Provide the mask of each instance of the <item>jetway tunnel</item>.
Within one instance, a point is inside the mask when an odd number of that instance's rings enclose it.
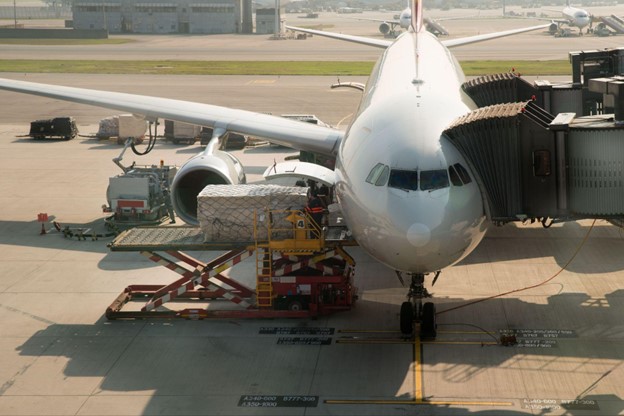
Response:
[[[546,223],[547,219],[570,220],[585,218],[598,218],[622,223],[624,218],[624,119],[624,84],[624,79],[616,76],[588,80],[586,87],[580,83],[570,84],[559,91],[543,87],[543,83],[530,84],[515,74],[501,74],[470,81],[464,85],[464,90],[482,107],[456,120],[443,132],[467,159],[484,194],[487,217],[498,225],[513,221],[538,220]],[[595,114],[583,116],[585,88],[594,101],[600,100],[600,109],[615,109],[614,114]],[[548,112],[543,107],[580,111]]]
[[[530,219],[624,218],[624,128],[614,125],[607,116],[587,120],[566,112],[554,117],[531,101],[502,104],[482,108],[456,120],[444,133],[467,159],[486,197],[487,214],[492,221],[499,224]]]

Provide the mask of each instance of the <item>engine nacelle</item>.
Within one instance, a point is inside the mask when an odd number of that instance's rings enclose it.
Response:
[[[554,22],[550,24],[548,30],[550,34],[554,34],[556,33],[558,29],[558,25]]]
[[[210,154],[201,153],[188,160],[178,171],[171,186],[171,196],[172,204],[177,216],[189,225],[198,225],[197,214],[197,195],[208,185],[244,184],[246,180],[242,165],[236,157],[226,152],[216,150]]]
[[[391,30],[390,25],[384,22],[385,23],[381,23],[379,27],[379,30],[382,34],[387,35],[390,31]]]

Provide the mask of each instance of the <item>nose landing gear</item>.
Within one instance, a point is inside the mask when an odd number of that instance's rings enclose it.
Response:
[[[414,335],[414,324],[419,322],[419,335],[421,339],[428,339],[435,338],[437,334],[437,330],[435,306],[433,302],[427,302],[423,303],[422,300],[431,296],[424,286],[424,274],[420,273],[411,274],[411,282],[408,294],[408,301],[402,303],[400,311],[400,328],[403,335],[408,336]]]

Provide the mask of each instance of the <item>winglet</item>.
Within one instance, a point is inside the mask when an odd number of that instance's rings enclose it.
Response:
[[[411,15],[412,21],[412,27],[416,33],[420,32],[421,28],[423,27],[422,4],[422,0],[412,0],[412,11]]]

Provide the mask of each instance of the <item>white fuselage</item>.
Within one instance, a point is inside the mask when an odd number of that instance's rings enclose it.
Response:
[[[411,10],[410,8],[406,8],[400,13],[399,20],[399,24],[401,28],[405,29],[409,28],[409,27],[411,23]]]
[[[589,13],[585,10],[573,7],[568,6],[563,9],[562,13],[564,18],[568,20],[568,25],[572,26],[577,27],[581,29],[589,25],[591,20]]]
[[[456,263],[472,251],[483,237],[486,227],[482,197],[473,173],[469,183],[454,185],[449,181],[448,167],[459,163],[468,170],[468,165],[462,156],[442,133],[454,119],[476,108],[475,104],[460,90],[464,76],[456,60],[435,36],[423,30],[419,33],[406,32],[387,48],[371,74],[356,117],[342,141],[337,161],[337,194],[346,222],[359,244],[376,259],[396,270],[413,273],[433,272]],[[371,172],[376,165],[381,173]],[[403,185],[405,178],[412,182]]]

